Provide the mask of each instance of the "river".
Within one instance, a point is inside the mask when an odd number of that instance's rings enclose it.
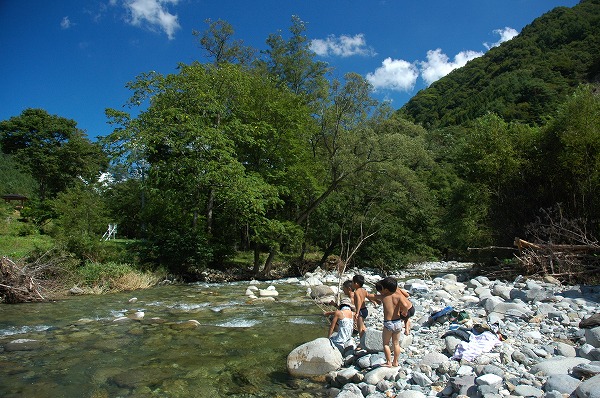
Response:
[[[289,352],[300,344],[326,335],[328,325],[320,310],[306,294],[306,287],[282,281],[273,283],[279,293],[276,302],[253,303],[244,296],[248,283],[208,284],[204,283],[163,286],[133,292],[93,296],[76,296],[55,302],[0,305],[0,397],[42,397],[276,397],[322,397],[325,392],[322,383],[291,378],[286,370],[286,358]],[[18,339],[31,339],[39,341],[39,347],[26,351],[10,351],[4,348],[7,343]],[[115,322],[117,317],[143,311],[144,319]],[[189,320],[196,320],[200,325],[190,325]],[[258,287],[265,289],[269,283],[261,283]]]

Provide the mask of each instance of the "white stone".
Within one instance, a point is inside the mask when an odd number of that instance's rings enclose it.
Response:
[[[477,385],[488,385],[492,386],[501,384],[503,380],[500,376],[493,374],[484,374],[484,375],[477,377],[475,381]]]
[[[279,294],[276,290],[260,289],[259,290],[259,296],[264,297],[275,297],[279,295]]]

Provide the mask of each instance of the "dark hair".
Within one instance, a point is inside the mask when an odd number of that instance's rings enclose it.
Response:
[[[387,277],[379,281],[379,283],[383,289],[387,289],[389,291],[393,293],[397,290],[397,281],[395,278],[391,277]]]
[[[363,286],[364,282],[364,276],[362,275],[354,275],[352,281],[357,284],[361,287]]]
[[[352,290],[352,280],[346,280],[343,284],[343,288],[345,288],[351,290]]]
[[[375,287],[376,291],[381,292],[382,288],[382,285],[380,281],[378,281],[377,283],[376,281]]]

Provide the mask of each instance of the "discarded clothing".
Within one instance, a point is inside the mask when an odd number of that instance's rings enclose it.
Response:
[[[442,324],[449,320],[448,319],[450,314],[453,310],[452,306],[447,306],[441,310],[431,314],[428,320],[428,324],[430,325],[436,322]]]
[[[489,352],[498,345],[502,344],[497,335],[487,331],[480,334],[471,336],[469,341],[461,342],[457,345],[452,359],[464,359],[468,361],[474,361],[480,354]]]
[[[467,328],[463,327],[458,327],[460,328],[452,329],[448,330],[443,336],[442,334],[442,338],[444,338],[448,336],[454,336],[464,341],[469,342],[472,334]]]

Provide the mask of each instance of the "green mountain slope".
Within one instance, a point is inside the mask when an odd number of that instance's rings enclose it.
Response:
[[[471,61],[466,65],[432,84],[429,88],[422,90],[403,106],[398,112],[410,120],[427,128],[441,127],[461,124],[492,111],[508,121],[518,121],[530,124],[542,124],[546,117],[554,112],[559,104],[581,83],[600,81],[600,0],[583,0],[573,8],[558,7],[538,18],[524,28],[518,36],[489,51],[483,56]]]

